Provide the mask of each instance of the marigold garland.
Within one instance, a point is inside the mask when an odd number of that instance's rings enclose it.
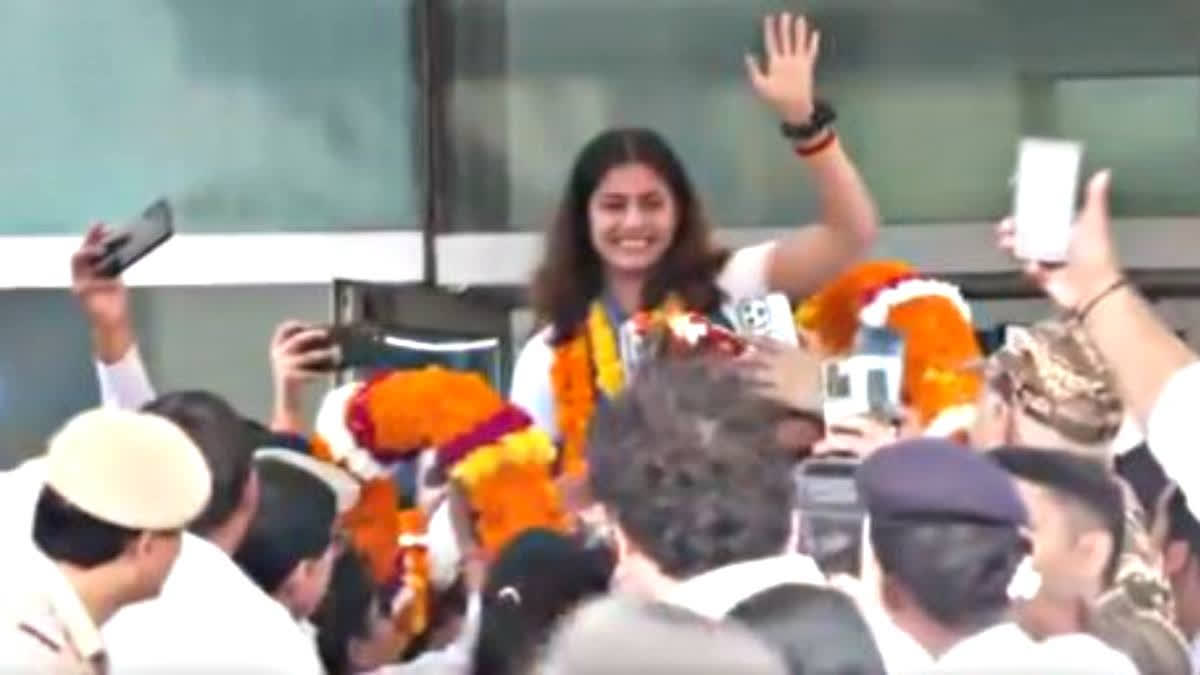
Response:
[[[625,370],[615,340],[615,330],[610,324],[603,303],[597,300],[590,304],[588,316],[582,325],[572,336],[556,345],[550,373],[556,420],[561,440],[560,471],[570,478],[581,478],[586,472],[586,453],[585,448],[588,425],[595,410],[600,391],[611,398],[617,395],[624,385]],[[668,314],[684,311],[684,304],[677,295],[671,294],[661,306],[640,314],[643,321],[656,321]]]
[[[550,472],[556,455],[553,444],[543,431],[530,425],[524,413],[514,409],[498,413],[471,433],[472,442],[479,441],[469,453],[461,454],[453,443],[439,447],[439,464],[448,468],[450,478],[462,487],[476,519],[475,528],[482,549],[487,556],[494,556],[515,536],[532,527],[566,531],[570,524],[559,490]],[[514,429],[513,421],[523,420],[527,423]]]
[[[614,337],[614,329],[609,323],[606,310],[601,302],[595,301],[591,306],[586,322],[589,342],[596,370],[596,384],[609,399],[616,397],[623,388],[625,371],[621,356]]]
[[[550,375],[555,405],[556,420],[561,438],[561,449],[560,470],[569,477],[578,478],[584,476],[587,464],[585,448],[588,425],[594,412],[597,400],[586,334],[581,332],[556,347]]]
[[[430,565],[424,539],[426,525],[424,513],[417,509],[398,510],[398,498],[395,486],[389,477],[368,478],[356,476],[360,481],[359,499],[353,507],[340,517],[340,526],[347,534],[350,546],[363,556],[371,576],[394,600],[404,599],[393,618],[398,633],[410,639],[419,636],[427,627],[430,608]],[[319,436],[313,436],[309,443],[309,452],[313,457],[346,468],[346,462],[335,462],[328,444]]]
[[[487,418],[504,405],[502,398],[476,373],[449,371],[438,366],[415,370],[399,370],[383,374],[366,383],[351,400],[347,408],[347,421],[359,446],[368,449],[378,460],[407,457],[427,447],[442,444]]]
[[[916,411],[922,425],[929,425],[943,410],[974,403],[981,385],[981,376],[965,367],[982,357],[971,323],[954,303],[942,296],[928,295],[897,304],[888,311],[886,324],[905,339],[904,379],[902,389],[905,402]],[[859,311],[885,289],[896,287],[919,276],[916,269],[902,261],[872,261],[854,267],[813,296],[796,311],[799,328],[815,336],[820,350],[828,357],[844,355],[851,350],[860,325]]]

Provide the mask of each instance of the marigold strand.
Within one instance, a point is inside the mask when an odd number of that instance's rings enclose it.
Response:
[[[592,357],[595,364],[597,385],[609,399],[615,398],[624,387],[624,366],[614,336],[614,330],[608,321],[607,314],[602,303],[596,301],[592,303],[587,320],[588,339],[592,349]]]

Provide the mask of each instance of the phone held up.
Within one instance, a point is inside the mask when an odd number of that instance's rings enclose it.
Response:
[[[1015,229],[1014,254],[1021,260],[1063,264],[1066,260],[1071,238],[1083,150],[1082,143],[1067,140],[1028,138],[1022,140],[1018,150],[1013,213]]]
[[[902,336],[887,328],[864,326],[858,331],[854,349],[849,357],[824,363],[822,371],[824,400],[823,411],[826,428],[836,427],[838,423],[852,418],[868,416],[887,421],[900,420],[902,410],[900,393],[903,374],[904,342]]]
[[[866,510],[858,494],[855,477],[859,462],[858,458],[834,455],[808,459],[796,467],[793,474],[799,518],[799,552],[811,556],[826,575],[841,573],[858,576],[861,551],[861,533]]]
[[[121,274],[172,237],[174,233],[173,211],[169,202],[164,199],[159,199],[146,208],[139,217],[119,230],[112,233],[102,242],[103,253],[94,264],[96,271],[100,276],[112,278]]]
[[[791,305],[787,297],[781,293],[773,293],[763,297],[743,299],[737,302],[734,309],[736,330],[738,334],[748,337],[765,337],[792,346],[799,346],[795,322]]]

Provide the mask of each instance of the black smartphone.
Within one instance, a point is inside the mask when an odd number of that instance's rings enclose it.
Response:
[[[794,475],[800,523],[799,541],[800,552],[811,556],[826,574],[844,573],[856,576],[860,573],[861,533],[866,511],[859,497],[855,481],[859,460],[848,456],[829,456],[808,459],[797,466]]]
[[[173,211],[168,201],[160,198],[144,210],[140,217],[120,230],[113,233],[102,243],[104,252],[96,263],[97,272],[104,277],[116,277],[169,239],[173,236]]]

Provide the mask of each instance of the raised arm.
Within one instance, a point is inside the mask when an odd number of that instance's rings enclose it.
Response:
[[[102,243],[106,235],[102,226],[93,226],[88,232],[80,249],[73,254],[71,262],[72,290],[89,324],[92,345],[102,405],[130,409],[138,409],[156,397],[137,347],[131,312],[128,290],[119,278],[106,278],[96,273],[95,263],[104,253]]]
[[[1112,370],[1123,400],[1147,434],[1148,447],[1170,479],[1178,484],[1193,511],[1200,514],[1200,455],[1193,436],[1196,401],[1200,399],[1200,360],[1155,313],[1153,307],[1129,284],[1120,267],[1111,237],[1108,204],[1110,174],[1102,171],[1090,180],[1085,203],[1077,221],[1066,265],[1053,267],[1026,262],[1025,272],[1038,282],[1052,300],[1080,320]],[[1000,246],[1011,253],[1014,233],[1011,220],[1000,225]]]
[[[831,127],[813,137],[796,142],[795,151],[809,169],[820,199],[820,223],[803,227],[779,242],[770,255],[767,268],[767,281],[771,289],[794,295],[807,295],[857,260],[875,242],[880,219],[870,193]],[[751,83],[761,98],[773,107],[785,123],[796,126],[807,126],[814,118],[814,75],[819,53],[820,33],[810,30],[805,18],[785,13],[764,19],[765,65],[752,56],[747,55],[747,67]]]

